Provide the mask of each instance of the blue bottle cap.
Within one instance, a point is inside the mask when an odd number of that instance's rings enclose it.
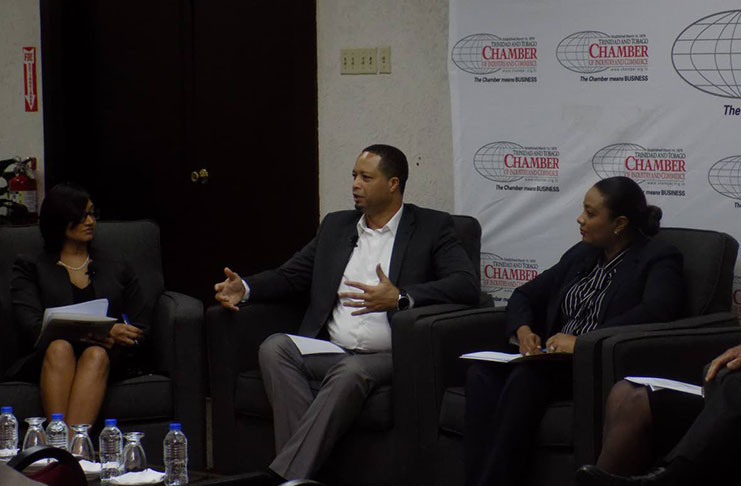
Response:
[[[172,423],[169,425],[169,429],[172,430],[176,430],[180,431],[181,429],[181,423]]]
[[[113,418],[108,418],[110,419],[105,419],[105,426],[116,426],[117,424],[117,419]]]
[[[12,406],[2,406],[0,410],[0,413],[4,413],[2,414],[8,413],[12,413],[13,411],[13,410]]]
[[[54,420],[63,420],[63,414],[61,413],[52,413],[51,415],[51,419]]]

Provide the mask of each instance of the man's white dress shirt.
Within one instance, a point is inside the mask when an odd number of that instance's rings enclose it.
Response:
[[[338,291],[363,293],[361,289],[345,285],[349,280],[375,286],[379,284],[380,280],[376,272],[376,267],[379,263],[384,273],[388,277],[394,243],[404,206],[381,228],[374,230],[367,226],[365,215],[361,216],[357,224],[358,239],[344,272]],[[338,299],[328,323],[330,341],[344,348],[364,352],[391,351],[391,330],[386,312],[373,312],[353,317],[352,313],[362,308],[344,306],[343,303],[351,299]],[[244,279],[245,293],[242,301],[249,300],[249,288]]]
[[[385,275],[389,275],[390,262],[395,239],[404,205],[382,228],[374,230],[367,227],[365,215],[361,217],[357,224],[358,240],[346,267],[339,287],[338,292],[362,292],[362,290],[346,285],[347,280],[372,285],[378,285],[380,281],[375,268],[379,263]],[[387,351],[391,350],[391,331],[386,312],[373,312],[358,316],[350,315],[360,308],[343,306],[343,302],[350,299],[338,299],[328,325],[330,340],[343,348],[367,352]]]

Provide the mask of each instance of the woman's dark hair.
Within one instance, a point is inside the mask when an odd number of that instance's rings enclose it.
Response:
[[[605,204],[613,218],[624,216],[629,220],[629,226],[645,236],[655,235],[659,229],[662,212],[659,207],[647,204],[645,196],[639,185],[630,178],[621,176],[602,179],[594,185],[604,197]]]
[[[89,193],[80,187],[69,184],[58,184],[48,191],[41,206],[39,216],[39,226],[44,242],[44,248],[50,252],[59,252],[62,247],[69,224],[79,224],[85,216],[87,204],[90,199]]]

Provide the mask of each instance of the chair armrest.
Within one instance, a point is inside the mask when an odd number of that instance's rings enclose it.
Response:
[[[202,338],[203,328],[203,306],[202,302],[192,297],[177,292],[165,291],[157,301],[155,312],[155,323],[152,327],[152,337],[151,350],[154,369],[175,379],[175,374],[180,371],[191,377],[190,372],[194,371],[200,375],[197,359],[203,356]],[[187,362],[182,362],[183,356],[178,356],[184,352],[191,355],[185,358]],[[185,370],[180,370],[180,365],[186,365]],[[190,362],[193,370],[186,369]]]
[[[581,336],[576,340],[573,377],[574,395],[574,446],[577,464],[594,464],[600,449],[604,403],[613,384],[624,376],[632,374],[647,375],[659,369],[649,364],[652,356],[665,360],[665,351],[656,352],[654,345],[672,340],[674,336],[698,334],[722,334],[732,332],[738,329],[737,317],[734,313],[723,312],[702,316],[698,316],[665,323],[658,323],[602,329]],[[621,354],[615,355],[616,344],[626,342],[636,342],[642,336],[648,339],[654,335],[659,336],[654,340],[647,340],[640,359],[632,365]],[[629,359],[637,359],[634,353]],[[698,372],[702,369],[702,365],[698,365]]]
[[[206,373],[203,366],[205,362],[204,335],[204,313],[202,301],[177,292],[165,291],[157,301],[155,326],[153,326],[153,353],[155,369],[162,371],[172,379],[173,394],[174,418],[183,423],[183,427],[188,430],[188,437],[195,444],[205,444],[205,422]],[[194,455],[191,460],[197,468],[205,464],[205,447],[194,448]]]
[[[457,357],[464,353],[477,350],[499,348],[506,345],[504,334],[504,311],[493,307],[477,308],[467,308],[459,306],[430,306],[398,313],[392,321],[394,418],[396,427],[404,427],[403,440],[416,445],[414,453],[419,457],[405,459],[411,464],[430,464],[434,459],[436,447],[441,400],[446,387],[463,383],[465,363]],[[432,472],[412,471],[416,478]]]
[[[209,307],[206,312],[206,329],[210,386],[213,407],[212,414],[214,431],[232,431],[237,430],[235,410],[235,389],[237,378],[240,372],[258,368],[258,349],[263,340],[272,334],[280,332],[295,333],[298,329],[305,307],[301,305],[284,305],[272,304],[249,304],[235,312],[216,305]],[[237,441],[214,440],[213,448],[215,457],[219,457],[226,464],[239,463],[239,451],[235,449]]]
[[[741,344],[741,328],[713,328],[688,329],[647,333],[631,333],[615,336],[607,340],[604,345],[603,383],[613,383],[627,376],[652,376],[672,379],[699,385],[703,385],[703,367],[728,348]]]
[[[239,311],[231,311],[219,305],[210,306],[206,313],[206,325],[209,354],[212,364],[228,361],[229,369],[234,368],[234,375],[239,372],[258,368],[257,352],[261,343],[269,336],[276,333],[296,333],[298,329],[306,307],[302,304],[255,303],[242,306]]]
[[[478,350],[503,349],[507,347],[507,341],[504,334],[504,325],[505,313],[503,309],[491,307],[479,308],[457,308],[445,306],[431,306],[427,308],[400,313],[393,319],[392,334],[394,354],[394,380],[399,376],[409,375],[409,370],[414,370],[413,381],[415,385],[421,387],[428,392],[434,392],[430,397],[438,404],[445,388],[454,385],[460,386],[464,380],[465,363],[458,358],[461,354]]]

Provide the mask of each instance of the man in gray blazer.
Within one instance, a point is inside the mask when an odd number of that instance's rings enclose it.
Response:
[[[324,218],[314,239],[281,267],[242,279],[228,268],[224,269],[226,280],[215,286],[216,300],[226,307],[236,311],[240,303],[291,299],[309,293],[309,304],[299,330],[302,336],[330,341],[338,346],[335,353],[302,354],[297,345],[298,339],[282,334],[271,335],[260,347],[259,360],[267,394],[273,409],[277,456],[269,467],[275,481],[312,477],[320,468],[337,442],[353,423],[370,393],[380,385],[390,383],[392,372],[390,320],[398,310],[438,303],[476,304],[479,298],[480,284],[470,261],[455,235],[451,215],[402,203],[408,172],[407,159],[401,151],[388,145],[372,145],[363,150],[354,165],[352,190],[356,210],[331,213]],[[323,381],[316,398],[308,386],[311,380]]]

